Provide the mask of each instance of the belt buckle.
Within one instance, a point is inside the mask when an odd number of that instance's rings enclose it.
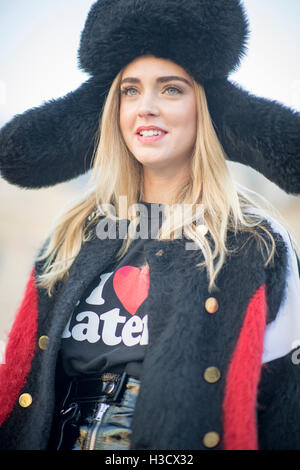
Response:
[[[105,396],[108,398],[109,402],[116,402],[120,401],[121,397],[126,385],[126,380],[128,376],[128,374],[124,371],[121,375],[119,380],[116,382],[111,381],[107,383],[107,384],[104,389]]]

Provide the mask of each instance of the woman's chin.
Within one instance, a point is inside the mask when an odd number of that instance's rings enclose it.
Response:
[[[148,156],[144,156],[142,157],[135,157],[136,159],[142,166],[153,169],[158,169],[162,168],[167,165],[171,164],[171,163],[166,157],[160,156],[152,156],[146,157]]]

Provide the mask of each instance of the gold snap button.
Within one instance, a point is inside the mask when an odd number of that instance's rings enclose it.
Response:
[[[30,406],[31,405],[33,400],[32,401],[32,397],[29,393],[25,393],[21,395],[20,394],[19,400],[19,404],[22,408],[26,408]]]
[[[49,337],[47,336],[41,336],[39,339],[38,344],[40,349],[42,350],[46,350],[48,346],[49,342]]]
[[[209,383],[215,383],[220,379],[221,375],[220,370],[216,367],[208,367],[204,372],[204,379]]]
[[[203,443],[205,447],[210,448],[216,447],[219,443],[220,441],[220,437],[218,433],[216,432],[209,432],[205,434],[203,439]]]
[[[162,256],[164,252],[164,250],[160,249],[162,250],[160,250],[155,254],[158,256]]]
[[[207,299],[205,303],[205,308],[208,313],[213,314],[217,311],[219,306],[218,303],[217,299],[213,297],[211,297]]]

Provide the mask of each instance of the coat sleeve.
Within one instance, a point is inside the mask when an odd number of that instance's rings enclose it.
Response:
[[[35,283],[35,271],[33,267],[27,283],[22,301],[16,315],[12,328],[9,335],[3,362],[0,367],[0,449],[6,449],[17,448],[17,442],[19,425],[15,423],[15,431],[14,433],[10,424],[11,414],[18,418],[18,424],[22,419],[20,411],[22,404],[21,399],[27,379],[35,353],[37,336],[38,320],[38,300],[37,291]]]
[[[34,362],[38,360],[39,349],[38,344],[38,336],[40,320],[39,317],[39,292],[36,281],[38,262],[33,265],[27,281],[22,300],[17,311],[12,327],[9,334],[5,351],[0,368],[0,449],[19,449],[21,445],[20,438],[24,426],[26,427],[26,421],[30,416],[30,396],[28,393],[31,389],[33,385],[28,388],[29,378],[31,374]],[[48,242],[48,238],[39,253],[40,255]],[[26,396],[29,408],[24,400]]]
[[[259,448],[265,450],[300,450],[300,291],[299,260],[294,250],[288,233],[280,226],[279,230],[287,249],[287,263],[284,294],[275,317],[268,323],[265,329],[261,376],[258,390],[257,411]],[[270,280],[272,288],[276,290],[276,283]]]

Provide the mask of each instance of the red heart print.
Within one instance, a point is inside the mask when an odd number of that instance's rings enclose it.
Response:
[[[131,266],[122,266],[115,274],[113,280],[113,287],[117,296],[125,308],[131,315],[135,315],[140,306],[148,296],[149,286],[149,265],[145,265],[140,268]]]

